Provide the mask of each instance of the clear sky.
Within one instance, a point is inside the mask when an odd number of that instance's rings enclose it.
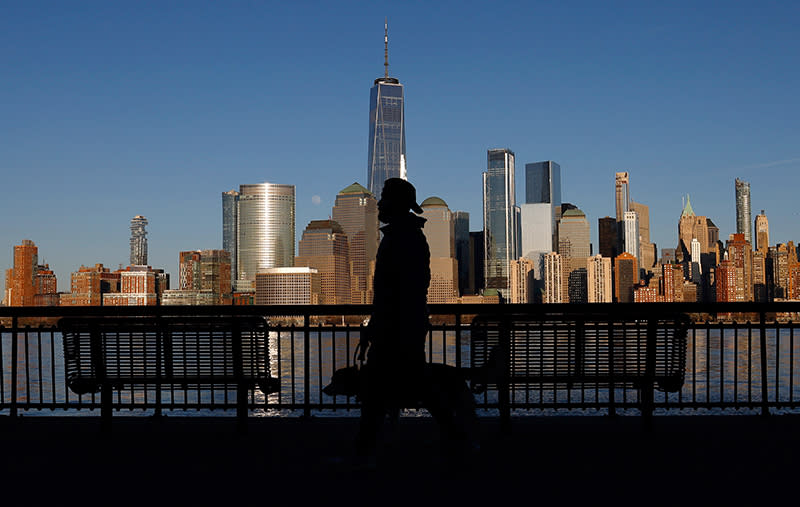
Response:
[[[0,215],[0,268],[12,267],[13,245],[30,238],[59,277],[59,290],[69,291],[69,272],[99,262],[113,268],[128,262],[129,218],[141,213],[149,219],[150,264],[170,271],[176,286],[179,250],[221,248],[221,193],[244,183],[273,182],[297,185],[297,240],[310,220],[327,218],[337,192],[351,183],[366,181],[369,90],[374,79],[383,75],[383,20],[389,18],[390,74],[405,83],[408,174],[421,200],[434,194],[446,200],[451,209],[471,212],[471,230],[481,230],[481,177],[488,148],[509,147],[516,153],[518,201],[524,201],[524,163],[551,159],[562,165],[563,200],[577,205],[588,214],[596,250],[597,218],[614,214],[614,172],[630,171],[632,199],[650,205],[651,238],[660,248],[675,247],[683,194],[690,194],[695,213],[709,216],[719,227],[722,240],[735,230],[734,178],[750,181],[753,215],[765,209],[771,225],[771,243],[799,240],[800,136],[800,65],[800,2],[742,2],[468,2],[452,2],[36,2],[4,2],[0,7]]]

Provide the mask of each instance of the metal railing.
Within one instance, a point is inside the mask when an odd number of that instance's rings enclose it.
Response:
[[[198,316],[211,317],[262,316],[269,321],[268,357],[271,375],[280,379],[281,391],[265,395],[256,388],[249,390],[247,404],[251,415],[336,415],[357,414],[358,402],[354,398],[326,396],[322,391],[334,370],[353,364],[353,354],[371,307],[354,305],[302,306],[81,307],[77,308],[47,307],[0,308],[0,414],[97,414],[101,405],[100,393],[77,395],[68,388],[65,376],[63,338],[56,323],[60,317],[144,316]],[[772,303],[686,303],[559,305],[430,305],[431,324],[426,350],[429,361],[469,368],[470,323],[476,315],[547,315],[548,319],[598,312],[633,322],[660,315],[683,313],[693,317],[689,331],[685,384],[678,393],[656,392],[655,411],[679,414],[708,413],[778,413],[800,409],[800,343],[796,340],[800,302]],[[639,402],[637,389],[618,387],[553,386],[513,388],[509,399],[512,411],[620,414],[637,412]],[[132,414],[149,414],[157,410],[190,414],[236,413],[236,389],[204,385],[175,385],[164,388],[130,385],[114,391],[114,411],[128,411]],[[481,412],[490,414],[498,408],[497,392],[490,391],[475,397]]]

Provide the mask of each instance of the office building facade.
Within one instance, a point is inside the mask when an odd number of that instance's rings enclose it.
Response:
[[[429,246],[431,279],[428,291],[428,303],[443,303],[454,302],[458,296],[458,266],[455,257],[455,226],[452,214],[445,201],[438,197],[428,197],[420,205],[423,210],[422,217],[426,219],[423,231]]]
[[[534,241],[537,246],[527,249],[523,248],[521,255],[525,255],[528,251],[553,251],[557,243],[557,228],[561,215],[561,170],[560,165],[552,161],[544,161],[540,162],[525,164],[525,186],[526,190],[525,199],[525,205],[549,205],[550,211],[550,225],[542,230],[529,228],[522,220],[523,240],[526,235],[539,236]],[[549,243],[550,249],[543,249],[539,246],[543,243]],[[551,238],[549,242],[545,237],[549,231]],[[539,211],[538,207],[533,209]]]
[[[349,249],[349,258],[352,266],[351,299],[351,304],[368,304],[372,302],[369,279],[370,267],[375,261],[379,242],[379,228],[377,200],[366,188],[356,182],[338,192],[332,212],[332,220],[340,225],[347,237]]]
[[[573,208],[563,212],[558,228],[558,251],[563,257],[581,259],[588,258],[591,254],[590,229],[588,221],[584,212],[577,208]]]
[[[617,254],[617,239],[618,235],[617,230],[617,223],[615,218],[607,216],[602,218],[598,219],[598,252],[601,256],[613,259]]]
[[[520,256],[525,257],[532,258],[538,253],[548,253],[556,250],[554,243],[554,237],[556,229],[552,219],[553,215],[553,207],[547,203],[526,203],[520,205],[521,245]]]
[[[310,267],[319,271],[321,284],[320,304],[350,304],[351,298],[351,275],[348,239],[343,229],[337,222],[330,220],[316,220],[310,222],[304,231],[298,249],[298,255],[295,259],[295,267]]]
[[[485,279],[484,272],[485,253],[484,236],[484,231],[470,231],[469,236],[469,266],[468,283],[465,292],[470,295],[476,295],[482,292],[484,288]]]
[[[397,78],[389,77],[388,70],[388,27],[385,36],[385,76],[375,79],[370,92],[368,161],[367,181],[370,192],[379,199],[385,180],[391,178],[407,179],[406,166],[406,147],[404,113],[404,88]]]
[[[638,232],[639,240],[639,255],[640,269],[652,272],[657,260],[657,246],[650,242],[650,233],[649,206],[641,203],[630,201],[630,209],[637,213],[639,228]]]
[[[255,305],[289,305],[320,304],[321,282],[321,276],[317,269],[309,267],[283,267],[279,268],[268,268],[256,274],[255,289]]]
[[[458,285],[459,295],[463,295],[469,284],[470,246],[469,213],[464,211],[456,211],[453,215],[454,223],[455,245],[455,256],[458,268]]]
[[[241,185],[236,200],[236,211],[223,214],[223,231],[234,229],[235,234],[229,234],[228,244],[230,249],[235,236],[235,253],[231,252],[232,264],[236,264],[235,290],[253,290],[255,274],[264,269],[276,267],[292,267],[294,263],[295,227],[295,185],[267,183]],[[230,197],[223,196],[223,207]]]
[[[222,221],[223,225],[222,240],[222,249],[228,252],[230,256],[231,268],[231,285],[235,282],[238,273],[237,258],[237,250],[238,252],[237,242],[238,204],[239,193],[235,190],[232,190],[222,193]]]
[[[510,149],[490,149],[487,154],[487,171],[483,173],[483,207],[484,229],[484,268],[485,288],[498,290],[502,297],[507,298],[509,287],[508,267],[510,261],[518,258],[518,238],[517,209],[515,197],[514,154]]]

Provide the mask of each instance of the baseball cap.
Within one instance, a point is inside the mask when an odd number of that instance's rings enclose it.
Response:
[[[417,204],[416,197],[416,188],[409,182],[401,178],[390,178],[384,181],[382,195],[390,196],[391,199],[395,199],[400,203],[405,205],[417,214],[422,214],[424,210]]]

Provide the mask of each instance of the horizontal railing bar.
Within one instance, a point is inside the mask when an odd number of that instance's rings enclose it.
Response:
[[[632,316],[643,320],[650,316],[678,313],[724,314],[761,313],[800,313],[800,301],[765,302],[708,303],[594,303],[528,304],[429,304],[430,315],[461,315],[482,314],[509,315],[521,313],[532,315],[582,315]],[[55,307],[0,307],[0,318],[7,317],[135,316],[248,316],[256,315],[301,317],[306,315],[323,317],[338,316],[370,315],[373,305],[214,305],[210,306],[185,306]]]

